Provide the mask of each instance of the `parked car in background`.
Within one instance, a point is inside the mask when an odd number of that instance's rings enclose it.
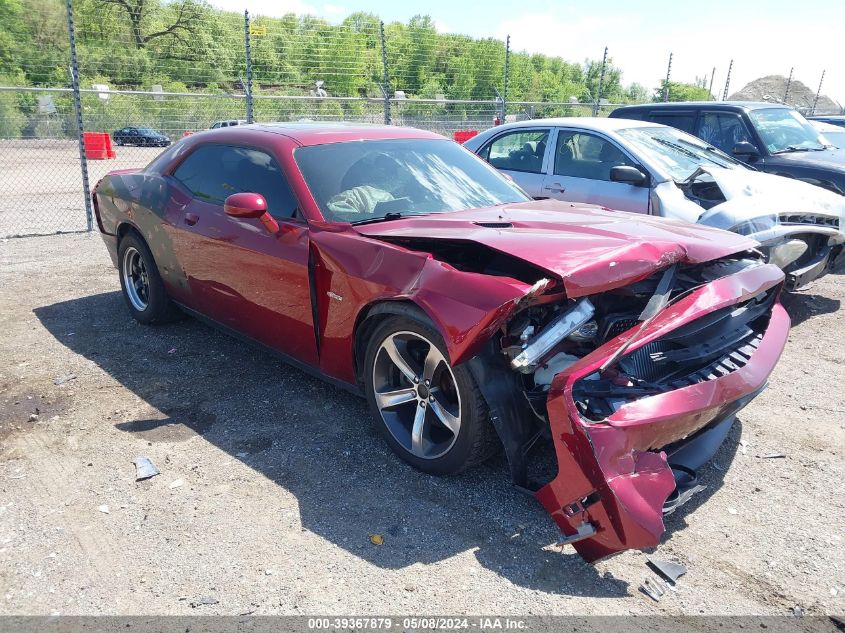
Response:
[[[747,235],[760,242],[768,258],[786,272],[788,289],[799,288],[845,262],[843,251],[845,219],[845,198],[806,183],[758,172],[697,138],[671,127],[636,120],[583,117],[525,121],[492,128],[466,141],[465,146],[505,173],[534,198],[549,197],[570,202],[598,204],[613,209],[672,218],[709,225]]]
[[[647,121],[672,126],[699,137],[709,144],[765,172],[790,177],[814,184],[845,196],[845,151],[826,145],[812,125],[797,111],[787,106],[769,103],[735,102],[678,102],[674,103],[659,103],[619,107],[611,113],[611,117]]]
[[[481,462],[504,446],[515,484],[532,490],[570,542],[589,561],[626,549],[656,546],[664,529],[662,517],[696,492],[695,470],[711,458],[730,430],[735,413],[762,390],[787,340],[790,322],[779,301],[783,272],[763,260],[752,239],[712,228],[548,200],[535,202],[504,177],[457,144],[438,135],[410,128],[289,123],[242,126],[199,133],[181,140],[144,169],[111,171],[94,189],[95,210],[102,237],[117,269],[128,310],[141,323],[163,322],[182,309],[275,351],[291,362],[367,398],[380,431],[396,454],[413,466],[431,474],[452,473]],[[543,481],[533,483],[527,475],[533,447],[543,437],[554,443],[559,467]],[[367,447],[353,447],[366,468]]]
[[[808,120],[816,122],[821,122],[841,127],[845,127],[845,114],[841,115],[822,115],[812,116],[808,117]]]
[[[210,129],[215,129],[235,126],[247,124],[245,120],[221,120],[219,121],[215,121],[210,127]]]
[[[845,127],[840,126],[816,120],[811,120],[812,124],[819,132],[823,138],[823,142],[834,146],[840,149],[845,149]]]
[[[150,128],[144,127],[126,127],[115,131],[112,135],[113,141],[118,145],[134,145],[139,146],[162,147],[169,146],[171,142],[170,138],[163,134]]]

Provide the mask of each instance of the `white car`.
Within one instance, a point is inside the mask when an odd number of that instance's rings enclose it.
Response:
[[[845,148],[845,127],[824,122],[811,120],[810,122],[822,135],[827,143],[837,148],[841,149]]]
[[[241,125],[245,125],[247,120],[219,120],[221,121],[216,121],[211,125],[209,129],[216,129],[225,127],[229,127]]]
[[[505,173],[533,197],[596,204],[615,210],[657,215],[713,226],[747,235],[757,240],[771,261],[786,271],[788,289],[797,289],[845,262],[845,198],[805,182],[756,171],[695,137],[674,128],[649,122],[604,118],[557,118],[518,122],[491,128],[466,141],[463,145]]]

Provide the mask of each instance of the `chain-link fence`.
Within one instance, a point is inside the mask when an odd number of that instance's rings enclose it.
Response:
[[[162,150],[153,135],[160,134],[174,142],[186,134],[211,127],[217,121],[346,121],[414,126],[451,136],[458,130],[482,130],[501,121],[553,116],[590,116],[594,105],[584,100],[579,67],[560,60],[511,52],[508,41],[437,33],[430,19],[415,17],[407,24],[383,24],[372,14],[354,14],[339,24],[290,15],[280,18],[223,12],[188,0],[45,0],[25,6],[38,15],[18,17],[32,29],[15,33],[15,22],[0,12],[0,28],[28,43],[14,60],[18,66],[10,71],[0,64],[0,237],[92,230],[89,189],[111,169],[144,167]],[[87,157],[81,139],[88,133],[107,133],[113,141],[114,158]],[[508,95],[523,98],[537,90],[565,98],[566,102],[511,100]]]

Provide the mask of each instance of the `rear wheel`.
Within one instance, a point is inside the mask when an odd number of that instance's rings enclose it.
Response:
[[[370,405],[379,422],[379,428],[390,446],[401,458],[424,472],[441,475],[456,473],[482,462],[494,454],[500,444],[488,416],[486,405],[469,370],[465,366],[451,367],[442,339],[432,325],[422,318],[398,316],[388,318],[376,328],[368,344],[365,362],[365,387]]]
[[[152,255],[146,243],[134,233],[129,233],[121,239],[118,250],[119,274],[123,296],[132,315],[135,319],[144,324],[164,323],[177,319],[180,315],[178,308],[170,301]]]

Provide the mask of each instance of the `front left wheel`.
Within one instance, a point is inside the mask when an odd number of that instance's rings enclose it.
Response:
[[[118,250],[119,273],[122,292],[130,312],[135,319],[144,324],[164,323],[177,319],[180,315],[180,311],[170,300],[152,255],[146,243],[135,233],[130,232],[121,239]]]
[[[489,418],[486,404],[470,371],[465,366],[451,367],[443,340],[432,324],[421,315],[391,316],[376,327],[369,340],[365,361],[365,389],[372,409],[379,423],[379,428],[391,448],[405,461],[422,471],[438,475],[454,474],[484,461],[497,451],[499,442]]]

